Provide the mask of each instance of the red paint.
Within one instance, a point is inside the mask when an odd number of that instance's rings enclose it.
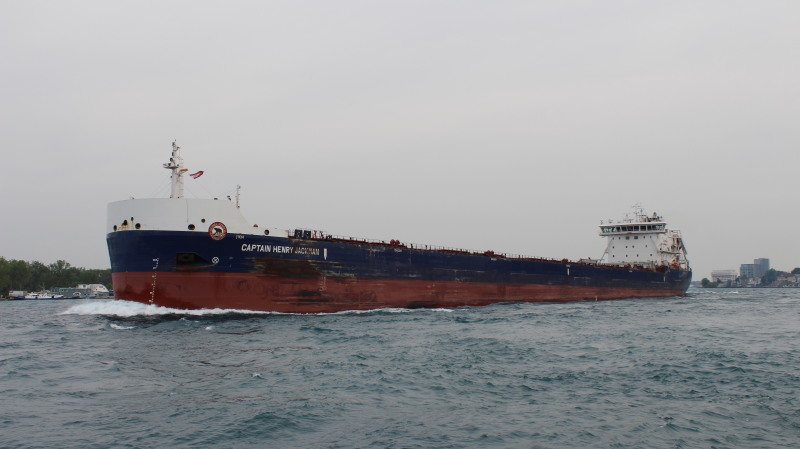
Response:
[[[137,273],[116,273],[112,275],[116,298],[150,304],[152,298],[155,305],[179,309],[237,309],[291,313],[326,313],[350,310],[365,310],[383,308],[403,308],[481,306],[502,302],[563,302],[651,297],[682,296],[685,292],[660,290],[520,284],[498,284],[455,282],[437,282],[410,280],[354,279],[316,277],[285,279],[271,278],[256,274],[182,273],[159,272],[154,280],[152,272]]]

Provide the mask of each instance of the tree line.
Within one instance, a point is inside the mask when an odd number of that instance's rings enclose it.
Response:
[[[73,266],[62,259],[48,265],[35,261],[29,262],[21,260],[7,259],[0,257],[0,297],[5,295],[10,291],[33,291],[48,290],[55,287],[74,287],[79,284],[102,284],[111,290],[112,285],[110,269],[89,269]]]

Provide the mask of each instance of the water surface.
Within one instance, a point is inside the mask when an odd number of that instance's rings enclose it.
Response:
[[[800,289],[691,290],[688,297],[561,304],[507,304],[488,307],[426,310],[388,310],[317,315],[292,315],[214,310],[188,314],[129,302],[89,300],[0,302],[0,423],[0,448],[89,447],[463,448],[472,447],[523,448],[791,448],[800,440]]]

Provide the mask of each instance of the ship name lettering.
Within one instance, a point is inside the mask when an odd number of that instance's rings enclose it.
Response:
[[[258,252],[290,254],[311,255],[319,255],[321,251],[317,248],[282,246],[276,246],[260,244],[251,244],[243,243],[240,251],[247,252]]]
[[[272,248],[271,245],[255,244],[243,244],[241,250],[244,251],[251,251],[268,252],[272,252]]]

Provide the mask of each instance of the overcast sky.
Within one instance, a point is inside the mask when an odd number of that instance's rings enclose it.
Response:
[[[161,167],[177,139],[189,170],[205,170],[203,178],[187,181],[187,197],[220,196],[242,184],[242,211],[251,222],[262,226],[314,228],[337,234],[559,258],[600,257],[606,244],[597,234],[600,220],[625,216],[635,202],[664,216],[672,228],[682,230],[697,280],[717,269],[736,269],[758,257],[771,258],[773,268],[788,270],[800,265],[798,186],[800,162],[800,4],[797,0],[585,1],[560,0],[456,1],[14,1],[0,0],[0,218],[0,256],[51,263],[59,259],[88,268],[109,268],[105,237],[106,203],[131,197],[168,196],[168,171]]]

